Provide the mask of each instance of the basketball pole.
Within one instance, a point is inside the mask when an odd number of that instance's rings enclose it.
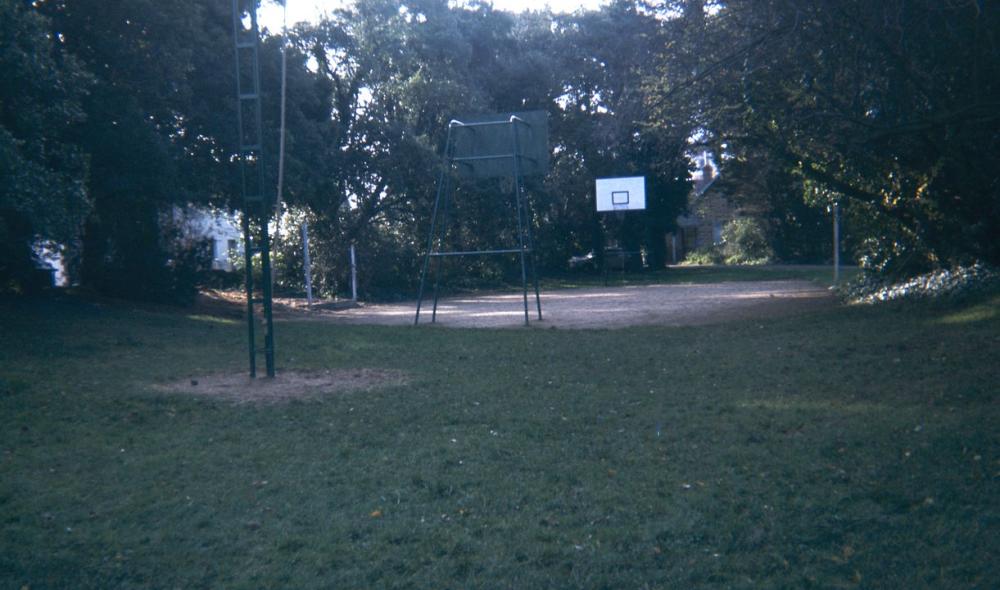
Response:
[[[602,215],[604,221],[602,225],[605,237],[609,234],[615,235],[617,240],[617,253],[620,257],[622,277],[624,283],[626,261],[630,254],[638,254],[641,262],[641,249],[637,252],[626,251],[624,247],[626,228],[626,214],[630,211],[642,211],[646,209],[646,176],[633,176],[630,177],[595,178],[595,206],[598,214],[614,214],[612,215]],[[609,254],[606,241],[602,253],[603,278],[606,285],[609,273]]]
[[[358,299],[357,292],[357,270],[355,250],[355,243],[351,242],[349,250],[350,260],[351,284],[351,288],[352,296],[351,301],[356,303]]]
[[[835,201],[832,206],[833,222],[833,264],[834,268],[833,281],[835,285],[839,282],[840,268],[840,248],[839,244],[840,240],[839,213],[839,203]]]
[[[304,275],[308,309],[311,309],[313,301],[311,274],[311,262],[309,244],[308,221],[304,219],[301,228],[303,244],[303,253]]]

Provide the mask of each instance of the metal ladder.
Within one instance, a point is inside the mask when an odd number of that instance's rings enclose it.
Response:
[[[435,260],[433,275],[433,301],[431,322],[435,323],[439,297],[439,284],[441,261],[444,257],[502,254],[518,254],[520,259],[525,327],[529,325],[528,274],[527,268],[530,263],[538,320],[542,319],[541,304],[531,228],[530,214],[525,193],[522,159],[526,157],[521,150],[519,127],[528,123],[516,115],[506,120],[468,123],[452,120],[449,125],[444,154],[444,161],[440,175],[433,209],[426,253],[422,270],[414,324],[419,324],[420,314],[431,259]],[[447,226],[450,200],[454,189],[451,179],[453,166],[458,163],[497,159],[510,161],[517,222],[518,247],[487,250],[447,251],[443,250]],[[495,154],[479,154],[455,157],[456,132],[473,132],[480,127],[509,126],[511,141],[510,152]]]
[[[265,195],[263,161],[259,63],[259,32],[257,20],[257,7],[260,0],[232,0],[233,37],[234,41],[240,171],[243,212],[242,226],[244,237],[245,274],[250,378],[256,378],[257,355],[264,354],[267,377],[275,377],[270,253],[269,220],[272,213],[272,199]],[[264,335],[262,345],[257,342],[255,331],[255,307],[259,303],[262,307]],[[261,279],[261,297],[255,297],[254,270],[256,254],[260,254]],[[250,25],[248,30],[243,23],[247,17]]]

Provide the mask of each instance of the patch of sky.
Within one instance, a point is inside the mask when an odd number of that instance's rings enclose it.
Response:
[[[557,13],[570,13],[580,10],[595,10],[606,4],[606,0],[550,0],[546,2],[539,2],[528,0],[492,0],[493,9],[518,13],[526,11],[537,11],[547,8]],[[300,22],[316,23],[325,15],[351,4],[349,0],[287,0],[287,22],[289,27]],[[258,19],[261,26],[274,34],[280,33],[282,27],[285,8],[278,0],[265,0],[261,5],[258,12]],[[468,2],[457,1],[450,3],[454,6],[466,6]]]

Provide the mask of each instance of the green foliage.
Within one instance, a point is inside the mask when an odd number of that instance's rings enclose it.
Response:
[[[768,171],[794,175],[838,194],[864,263],[879,272],[900,276],[977,260],[1000,262],[1000,212],[996,207],[1000,177],[993,160],[1000,93],[1000,11],[978,2],[944,4],[932,0],[879,2],[826,0],[804,4],[783,0],[726,2],[710,13],[703,11],[705,1],[663,2],[663,12],[684,10],[687,18],[668,20],[677,43],[660,57],[660,72],[650,84],[651,100],[657,105],[659,121],[690,117],[702,123],[706,142],[738,164],[731,171],[759,188],[758,175]]]
[[[75,238],[90,205],[84,183],[87,170],[86,156],[72,143],[71,128],[85,118],[80,105],[92,80],[75,58],[58,53],[48,32],[49,22],[20,0],[0,0],[0,68],[4,81],[0,86],[0,237],[0,292],[10,289],[21,290],[31,286],[35,263],[32,247],[36,240],[69,241]]]
[[[202,177],[191,173],[184,144],[199,134],[186,122],[194,95],[190,81],[209,72],[198,72],[196,56],[224,50],[226,39],[203,36],[211,10],[196,9],[194,2],[159,3],[146,0],[131,2],[97,2],[90,0],[49,0],[37,3],[39,10],[51,18],[50,35],[59,39],[61,56],[75,56],[97,79],[82,104],[87,119],[76,129],[75,142],[87,155],[90,165],[86,187],[93,205],[79,238],[82,244],[80,282],[105,294],[149,300],[182,301],[191,297],[200,268],[190,266],[199,257],[170,242],[175,236],[164,221],[173,206],[205,199],[205,192],[195,189]]]
[[[786,165],[775,161],[766,148],[744,148],[741,156],[723,160],[725,174],[715,182],[744,215],[757,219],[765,226],[768,239],[774,250],[774,258],[789,263],[825,263],[831,259],[831,216],[827,209],[831,202],[827,200],[819,202],[811,198],[807,187],[811,185]],[[846,260],[855,259],[854,237],[861,228],[853,224],[841,223],[842,250]]]
[[[840,290],[847,299],[854,303],[874,303],[899,300],[910,300],[927,299],[941,301],[964,301],[987,294],[995,294],[1000,292],[1000,271],[982,264],[969,265],[971,266],[939,270],[921,275],[902,282],[893,282],[887,277],[868,272],[843,286]]]
[[[625,3],[598,12],[558,17],[544,12],[514,16],[482,5],[450,7],[440,0],[403,5],[372,0],[333,13],[328,21],[296,31],[295,45],[309,50],[319,65],[318,73],[333,89],[329,106],[336,130],[331,136],[330,161],[323,164],[335,180],[323,199],[298,200],[314,214],[314,265],[317,281],[329,292],[343,292],[348,272],[346,254],[350,242],[357,243],[362,296],[398,297],[415,292],[448,120],[467,113],[538,109],[549,112],[550,142],[556,148],[550,173],[543,179],[527,179],[536,250],[542,269],[562,269],[571,254],[602,247],[605,232],[650,252],[654,266],[663,264],[663,233],[672,225],[688,190],[683,138],[641,125],[646,113],[639,89],[643,73],[633,57],[650,54],[656,43],[656,22]],[[457,249],[487,249],[512,246],[516,237],[509,182],[462,183],[452,203],[447,241]],[[595,176],[641,174],[649,176],[648,213],[621,226],[603,227],[591,201]],[[515,276],[515,260],[490,257],[447,261],[448,282],[477,286]],[[644,32],[638,35],[623,34],[627,30]]]
[[[627,1],[592,12],[558,16],[545,12],[514,15],[480,4],[453,7],[443,0],[412,1],[365,0],[332,12],[323,23],[299,26],[290,35],[288,50],[288,114],[283,201],[314,221],[315,283],[326,293],[343,290],[348,270],[345,253],[350,242],[358,245],[362,293],[401,294],[415,289],[448,120],[469,113],[538,109],[549,112],[552,145],[556,148],[551,175],[529,182],[536,250],[542,268],[561,269],[571,254],[603,248],[605,235],[633,250],[645,249],[654,267],[663,265],[663,233],[671,227],[688,191],[685,151],[686,127],[650,127],[641,85],[648,61],[660,42],[658,21]],[[43,37],[60,40],[54,51],[66,64],[78,63],[96,73],[93,91],[78,102],[73,147],[91,163],[88,177],[73,176],[93,207],[76,213],[76,229],[54,235],[78,253],[80,281],[111,295],[174,300],[172,270],[186,258],[170,251],[171,231],[162,218],[175,205],[202,204],[238,208],[238,177],[231,156],[236,141],[228,2],[44,0],[17,11],[41,22]],[[507,244],[513,236],[500,186],[472,187],[463,202],[456,200],[452,240],[483,249]],[[642,173],[649,178],[648,210],[621,225],[605,224],[593,210],[593,177]],[[260,54],[265,186],[276,184],[280,48],[277,37],[264,37]],[[275,266],[279,290],[299,291],[302,261],[292,232],[276,241]],[[503,279],[515,270],[508,259],[456,260],[451,272],[472,281]],[[198,276],[194,267],[182,275]]]
[[[758,219],[742,217],[730,221],[724,226],[720,243],[690,251],[682,263],[688,265],[761,265],[773,262],[774,253],[763,225]]]
[[[184,254],[170,241],[178,237],[167,221],[174,206],[215,204],[224,207],[238,206],[238,175],[232,159],[236,132],[230,4],[224,1],[198,2],[192,0],[164,3],[149,1],[44,0],[34,3],[34,10],[48,16],[48,37],[58,39],[58,57],[72,64],[77,60],[97,75],[89,96],[80,102],[87,119],[74,129],[74,143],[90,163],[85,189],[93,205],[84,225],[60,240],[79,241],[80,280],[86,286],[111,295],[167,301],[188,299],[202,273],[195,258]],[[331,91],[304,66],[308,56],[294,49],[289,52],[288,194],[292,200],[317,200],[316,193],[325,191],[329,180],[322,163],[326,157],[323,147],[332,127],[328,111],[318,107]],[[264,92],[265,185],[274,186],[277,133],[279,47],[273,38],[262,45],[260,55]]]
[[[286,212],[281,218],[278,231],[272,240],[271,249],[271,264],[274,270],[274,277],[273,288],[276,293],[299,296],[304,294],[304,256],[302,246],[302,224],[304,219],[304,215]],[[243,268],[243,261],[239,261],[239,267]]]
[[[719,244],[693,250],[688,252],[681,264],[688,265],[709,265],[724,264],[726,259]]]
[[[664,233],[671,230],[689,192],[688,151],[712,149],[722,170],[719,181],[744,216],[761,220],[771,251],[756,243],[749,230],[733,237],[722,257],[740,262],[770,258],[821,263],[829,259],[829,203],[836,198],[843,211],[845,252],[872,270],[897,277],[976,260],[1000,263],[998,176],[992,161],[999,89],[998,10],[975,3],[820,1],[806,5],[788,0],[614,2],[598,10],[559,15],[544,11],[512,15],[482,3],[455,5],[444,0],[363,0],[332,12],[324,22],[294,28],[288,43],[288,121],[283,200],[314,222],[316,284],[328,294],[345,288],[347,245],[358,245],[363,293],[411,293],[418,273],[448,121],[463,114],[538,109],[550,114],[551,173],[528,184],[536,251],[543,271],[562,270],[570,255],[603,250],[606,241],[646,253],[653,269],[665,263]],[[30,271],[30,245],[38,238],[58,241],[77,254],[82,282],[110,294],[172,299],[172,265],[187,258],[170,251],[163,214],[179,203],[238,208],[230,3],[197,1],[3,0],[0,61],[10,81],[0,92],[0,244],[0,283]],[[505,246],[512,234],[501,185],[470,187],[455,208],[449,239],[473,248]],[[281,43],[266,35],[260,51],[265,187],[275,187]],[[620,221],[593,211],[593,178],[637,174],[648,178],[647,211]],[[294,233],[280,239],[275,259],[280,289],[300,290],[301,261]],[[451,261],[453,275],[475,281],[502,279],[515,270],[507,259]]]
[[[774,254],[764,227],[759,220],[748,217],[743,217],[732,220],[725,225],[722,232],[721,254],[727,264],[749,265],[766,264],[773,261]]]
[[[599,10],[554,18],[553,58],[557,65],[559,94],[551,98],[559,105],[552,120],[552,143],[556,149],[551,174],[546,180],[547,199],[542,204],[543,220],[539,232],[545,239],[542,250],[553,253],[549,268],[561,268],[571,255],[589,251],[602,252],[606,242],[615,242],[627,251],[646,250],[651,268],[662,268],[666,261],[664,234],[673,229],[677,216],[683,211],[690,188],[685,151],[691,129],[683,124],[649,126],[652,114],[641,86],[656,61],[652,58],[664,41],[661,24],[630,2],[618,2]],[[596,214],[592,196],[594,178],[635,175],[647,176],[647,210],[639,215],[630,215],[621,223],[614,217]]]

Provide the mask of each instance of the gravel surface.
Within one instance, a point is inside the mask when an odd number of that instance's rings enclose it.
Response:
[[[543,291],[541,295],[543,320],[538,321],[533,293],[529,292],[529,315],[533,327],[578,329],[615,328],[644,325],[673,326],[707,324],[746,319],[795,315],[836,305],[837,300],[828,290],[806,281],[768,281],[681,285],[649,285]],[[522,293],[507,293],[446,298],[439,301],[436,325],[457,328],[493,328],[524,327],[524,311]],[[408,325],[413,323],[416,307],[415,302],[396,304],[368,304],[349,309],[316,309],[303,315],[295,313],[295,317],[320,319],[355,324]],[[430,325],[432,301],[425,300],[421,310],[420,323]]]

